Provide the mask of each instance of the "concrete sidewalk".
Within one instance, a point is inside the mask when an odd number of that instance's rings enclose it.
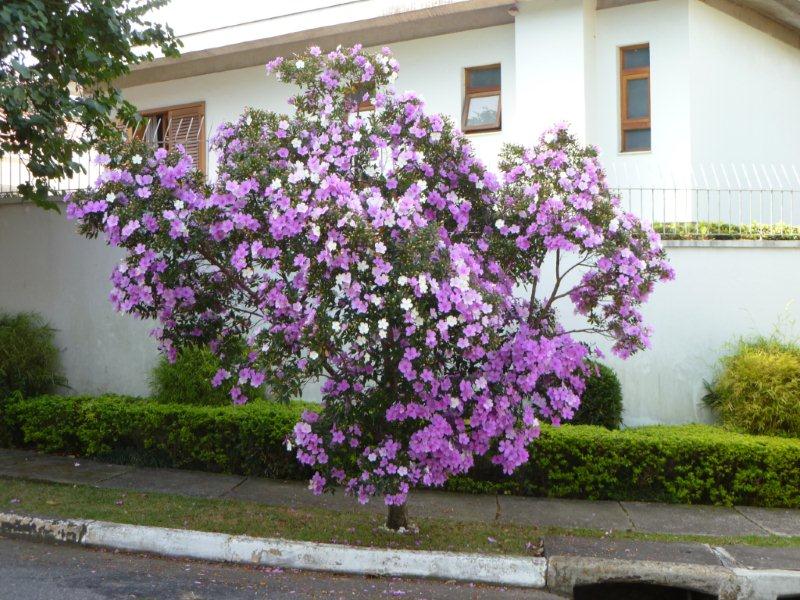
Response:
[[[688,506],[635,502],[597,501],[461,494],[433,491],[417,491],[409,499],[409,512],[412,517],[448,518],[470,522],[501,522],[530,526],[708,536],[800,536],[800,510],[735,507]],[[208,498],[229,498],[279,506],[316,507],[345,512],[368,511],[383,514],[386,508],[378,501],[361,507],[344,494],[313,496],[304,483],[168,469],[141,468],[17,450],[0,449],[0,476],[89,485],[97,487],[166,493]],[[800,548],[773,548],[739,545],[716,547],[702,543],[628,541],[574,536],[548,536],[545,540],[545,555],[551,555],[664,561],[705,565],[800,570]]]

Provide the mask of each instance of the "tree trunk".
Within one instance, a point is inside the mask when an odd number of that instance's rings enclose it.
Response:
[[[408,529],[408,520],[407,507],[406,503],[401,505],[389,505],[386,525],[388,529],[396,531],[402,528]]]

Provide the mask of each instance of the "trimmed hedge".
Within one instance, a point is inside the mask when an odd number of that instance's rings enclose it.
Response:
[[[296,403],[288,405],[269,402],[258,402],[241,406],[207,407],[178,404],[161,404],[144,399],[110,395],[97,397],[79,396],[67,397],[52,395],[26,399],[17,394],[0,402],[0,444],[32,448],[51,453],[66,453],[141,466],[169,467],[290,479],[306,478],[309,474],[284,447],[285,439],[307,405]]]
[[[545,427],[540,438],[532,445],[530,462],[510,477],[504,477],[497,468],[483,460],[468,477],[452,478],[448,488],[461,491],[514,493],[541,496],[730,505],[735,504],[800,508],[800,440],[739,434],[706,425],[660,426],[614,431],[599,427],[566,425],[558,428]],[[95,397],[46,396],[23,400],[18,394],[0,402],[0,444],[37,448],[46,452],[61,452],[128,463],[296,479],[309,475],[284,448],[284,441],[306,404],[261,402],[243,406],[209,407],[158,404],[139,399],[115,396]]]

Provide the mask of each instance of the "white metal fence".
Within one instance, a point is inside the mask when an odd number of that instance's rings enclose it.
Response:
[[[660,232],[678,237],[717,236],[788,237],[800,240],[800,168],[793,165],[702,165],[680,176],[665,177],[663,173],[634,172],[612,164],[607,171],[613,193],[619,197],[624,208],[655,225]],[[209,155],[208,142],[212,128],[205,123],[162,123],[160,119],[154,119],[128,134],[149,142],[154,147],[169,147],[181,143],[198,159],[201,154],[208,173],[213,173],[213,160]],[[6,155],[0,158],[0,196],[16,197],[17,186],[31,179],[24,160],[17,156]],[[91,152],[77,160],[85,169],[70,178],[52,182],[53,189],[62,192],[84,188],[94,183],[103,167],[96,162],[96,152]]]

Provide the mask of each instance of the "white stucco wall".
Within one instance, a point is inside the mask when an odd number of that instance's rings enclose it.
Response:
[[[608,361],[620,376],[625,402],[625,423],[631,425],[665,422],[688,422],[709,420],[710,416],[701,400],[705,392],[702,381],[713,378],[717,358],[727,350],[730,343],[741,336],[770,335],[779,325],[784,333],[800,338],[800,329],[793,330],[791,323],[800,317],[800,281],[792,275],[800,263],[800,248],[758,248],[751,245],[739,248],[672,247],[668,249],[669,260],[677,272],[676,281],[660,284],[642,313],[654,329],[652,348],[625,361],[614,358]]]
[[[669,248],[669,258],[678,273],[676,281],[659,285],[643,313],[655,330],[651,349],[624,361],[609,356],[608,361],[621,377],[625,402],[625,422],[630,425],[658,422],[691,422],[710,418],[702,405],[703,381],[712,378],[717,357],[735,337],[760,333],[769,335],[777,324],[799,318],[800,280],[788,276],[800,262],[800,248],[761,248],[750,246],[739,248]],[[37,311],[54,326],[66,373],[74,393],[113,392],[138,395],[148,394],[149,371],[157,359],[156,345],[149,335],[151,325],[115,312],[108,300],[110,271],[120,255],[97,240],[87,240],[74,233],[74,225],[62,216],[30,206],[0,204],[0,256],[15,258],[0,261],[0,309],[7,311]],[[564,323],[576,322],[566,302],[561,307]],[[305,394],[310,400],[319,396],[313,386]]]
[[[596,19],[594,91],[590,108],[589,139],[600,147],[603,161],[614,184],[626,186],[649,184],[663,173],[685,172],[689,166],[692,134],[690,127],[690,54],[687,0],[659,0],[597,11]],[[651,66],[651,98],[652,150],[647,152],[620,153],[620,112],[619,47],[649,42]]]
[[[424,96],[429,111],[441,113],[452,118],[456,126],[460,126],[465,68],[500,63],[502,79],[503,131],[470,135],[478,153],[488,164],[494,164],[506,132],[514,130],[515,98],[514,29],[513,24],[426,38],[414,41],[391,44],[391,48],[400,64],[400,74],[395,85],[398,91],[412,90]],[[214,128],[223,122],[235,119],[248,106],[283,112],[290,112],[285,100],[295,92],[294,88],[266,74],[263,67],[253,67],[128,88],[123,91],[126,98],[143,110],[205,100],[207,125]]]
[[[789,45],[698,0],[689,0],[692,102],[691,106],[692,156],[695,163],[752,164],[786,164],[800,167],[800,49]]]
[[[152,325],[115,312],[108,298],[111,287],[109,280],[112,268],[123,254],[105,246],[102,241],[85,239],[75,233],[75,225],[60,214],[30,205],[10,205],[0,203],[0,297],[0,312],[37,312],[43,315],[56,330],[56,342],[61,352],[64,369],[73,393],[97,393],[116,392],[137,395],[147,394],[150,370],[157,358],[156,342],[148,335]]]

